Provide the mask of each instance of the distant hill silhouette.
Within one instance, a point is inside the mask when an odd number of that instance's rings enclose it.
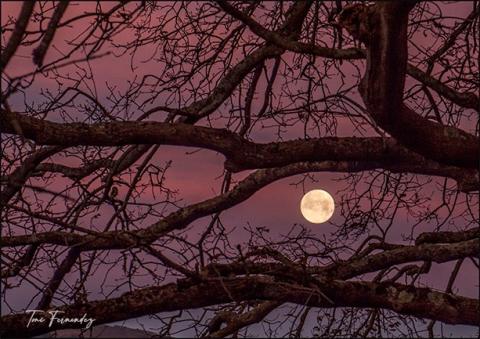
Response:
[[[36,338],[79,338],[81,334],[85,338],[146,338],[159,337],[156,333],[147,331],[120,326],[113,326],[99,325],[87,330],[72,329],[68,329],[55,331],[50,333],[35,337]]]

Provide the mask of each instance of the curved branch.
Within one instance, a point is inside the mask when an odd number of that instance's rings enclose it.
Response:
[[[223,276],[227,277],[233,274],[237,275],[246,274],[264,274],[276,276],[287,275],[290,277],[302,276],[306,273],[333,279],[351,279],[360,275],[374,272],[397,265],[420,261],[426,261],[438,263],[443,263],[467,257],[478,257],[480,252],[480,242],[476,239],[472,239],[446,244],[428,244],[404,246],[400,245],[393,249],[370,255],[359,258],[355,257],[344,261],[339,261],[324,267],[315,266],[303,267],[295,263],[281,263],[272,261],[259,263],[252,261],[236,262],[223,264],[217,263],[211,264],[205,267],[203,274],[210,276]],[[460,238],[465,232],[456,232],[457,237]],[[440,236],[444,232],[439,232]],[[450,237],[455,237],[452,233]],[[421,239],[422,235],[418,238]],[[473,231],[479,231],[475,229]]]
[[[441,165],[412,152],[399,145],[392,139],[385,139],[378,137],[366,138],[344,137],[330,137],[263,144],[253,143],[230,131],[179,123],[174,124],[157,122],[114,122],[90,124],[80,123],[56,123],[5,111],[0,117],[0,131],[4,133],[18,134],[15,123],[21,128],[23,136],[32,140],[39,144],[46,144],[68,146],[86,145],[107,146],[119,146],[133,144],[160,144],[186,146],[204,148],[222,153],[227,159],[226,168],[234,173],[246,169],[273,167],[287,165],[293,162],[334,161],[350,161],[359,162],[344,166],[343,171],[354,170],[357,166],[361,170],[373,169],[381,167],[392,171],[445,176],[455,178],[462,190],[478,190],[478,171]],[[343,166],[333,166],[332,171]]]
[[[274,45],[267,45],[259,48],[247,56],[227,73],[220,81],[208,97],[202,100],[197,101],[182,110],[187,114],[183,122],[187,123],[191,123],[195,122],[199,119],[208,115],[214,111],[231,95],[234,90],[243,79],[249,73],[260,63],[267,59],[277,57],[284,53],[284,50]],[[286,20],[281,27],[280,31],[286,29],[299,30],[311,5],[312,1],[301,1],[293,4],[288,11]]]
[[[93,235],[82,235],[57,231],[28,235],[5,237],[0,238],[0,247],[11,246],[22,246],[30,244],[50,243],[65,246],[78,246],[83,250],[108,249],[118,249],[133,246],[141,246],[150,244],[163,235],[175,230],[183,229],[196,219],[224,210],[245,201],[260,189],[277,180],[293,175],[316,171],[330,171],[334,168],[342,168],[342,171],[355,171],[356,163],[323,161],[325,162],[301,162],[288,165],[283,167],[258,170],[244,179],[233,189],[219,196],[182,208],[144,229],[133,231],[111,231],[102,233],[100,237]]]
[[[36,167],[38,165],[44,160],[58,152],[64,148],[60,146],[52,146],[43,148],[37,151],[24,160],[21,165],[14,170],[11,174],[4,179],[6,185],[4,188],[2,187],[0,198],[0,209],[2,209],[15,194],[22,188],[26,181],[32,174]]]
[[[480,250],[480,241],[475,239],[471,240],[446,244],[427,244],[412,246],[406,246],[376,254],[370,255],[363,258],[350,260],[343,262],[334,264],[322,270],[324,274],[331,274],[340,279],[349,279],[365,273],[372,272],[391,267],[394,265],[423,260],[441,263],[471,256],[479,256]]]
[[[477,325],[478,321],[480,304],[478,300],[435,291],[427,288],[419,288],[393,283],[347,282],[336,280],[317,281],[317,286],[311,288],[295,284],[276,281],[272,277],[258,276],[254,277],[240,277],[206,280],[201,283],[183,288],[174,283],[161,286],[155,286],[124,293],[121,297],[64,306],[57,309],[67,318],[86,316],[95,319],[95,325],[161,312],[168,312],[188,308],[196,308],[246,300],[266,300],[293,303],[315,307],[362,307],[390,309],[398,313],[454,324]],[[0,335],[5,336],[33,336],[62,328],[62,325],[55,321],[49,329],[49,322],[31,324],[26,327],[31,314],[16,314],[2,317]],[[318,293],[319,289],[333,301],[333,305]],[[68,325],[77,328],[85,326],[81,323]]]
[[[350,11],[350,15],[367,27],[367,34],[360,34],[351,30],[351,34],[357,34],[368,45],[367,54],[367,69],[359,87],[360,93],[367,107],[376,123],[408,148],[428,158],[442,163],[469,168],[478,168],[480,161],[480,146],[478,138],[462,130],[448,126],[443,126],[420,116],[403,103],[403,94],[408,57],[407,40],[408,13],[413,6],[411,2],[390,2],[379,3],[369,9],[359,5]]]
[[[229,314],[222,318],[226,318],[221,320],[222,322],[226,322],[227,324],[225,327],[217,329],[208,334],[208,338],[222,338],[227,336],[237,331],[246,326],[257,323],[261,321],[271,312],[282,304],[281,302],[273,301],[267,301],[259,304],[251,310],[245,313],[239,315],[233,314]]]
[[[286,50],[303,53],[312,54],[325,57],[337,59],[357,59],[365,57],[364,51],[355,48],[343,49],[336,49],[328,48],[296,41],[284,35],[268,30],[248,15],[240,11],[232,5],[227,0],[215,0],[224,11],[245,24],[257,35],[270,43],[271,43]]]
[[[367,50],[356,48],[351,48],[341,49],[324,47],[309,43],[294,40],[267,29],[248,15],[240,11],[225,0],[217,0],[217,2],[223,10],[245,24],[257,35],[266,41],[284,49],[293,52],[313,55],[321,57],[341,60],[364,59],[367,55]],[[449,87],[411,64],[407,64],[406,72],[416,80],[430,87],[438,93],[461,107],[469,108],[478,110],[480,107],[480,98],[473,93],[467,93],[459,92]]]

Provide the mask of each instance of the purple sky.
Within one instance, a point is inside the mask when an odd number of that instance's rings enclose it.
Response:
[[[235,242],[241,243],[247,240],[248,235],[243,228],[249,224],[268,227],[272,238],[288,233],[295,224],[303,224],[309,228],[317,235],[329,236],[344,219],[338,208],[338,203],[344,194],[348,196],[348,182],[339,180],[345,174],[331,173],[318,173],[313,175],[317,182],[307,180],[304,185],[292,185],[303,177],[296,176],[280,180],[262,189],[246,201],[222,213],[222,222],[232,230],[231,239]],[[203,150],[192,154],[193,148],[161,146],[152,162],[162,166],[168,161],[172,160],[172,165],[166,176],[166,183],[170,188],[178,190],[179,205],[183,206],[210,198],[219,193],[222,182],[224,156],[212,152]],[[117,90],[121,92],[132,77],[157,72],[159,65],[154,62],[140,63],[152,52],[147,48],[142,48],[135,57],[135,72],[130,67],[130,59],[128,55],[122,57],[110,56],[91,61],[90,66],[95,77],[96,89],[101,102],[108,106],[106,83],[117,86]],[[328,191],[337,200],[337,209],[329,223],[317,225],[308,223],[301,215],[299,205],[304,192],[316,188],[320,188]],[[476,269],[470,262],[465,262],[456,286],[464,296],[478,297],[478,275]],[[11,76],[27,73],[35,69],[30,57],[31,48],[21,48],[8,66],[6,73]],[[440,289],[445,288],[453,263],[442,265],[434,265],[432,272],[422,281],[429,286]],[[412,222],[403,211],[397,217],[390,235],[387,240],[391,242],[401,242],[401,235],[409,235]],[[56,90],[55,82],[39,74],[32,86],[27,91],[27,101],[41,101],[40,89]],[[258,126],[250,136],[257,142],[267,142],[276,140],[276,130],[267,128],[263,129]],[[16,296],[11,298],[10,303],[22,307],[25,301],[30,300],[33,290],[24,283]],[[441,202],[441,192],[437,186],[444,179],[435,179],[432,183],[423,188],[428,195],[431,191],[432,207]],[[20,2],[1,2],[3,23],[9,16],[16,17],[20,7]],[[59,29],[53,44],[60,49],[64,48],[63,41],[70,38],[79,27]],[[64,20],[91,8],[94,4],[85,2],[68,7]],[[354,132],[353,125],[346,119],[339,119],[337,135],[360,135]],[[195,239],[199,235],[211,218],[203,218],[193,223],[188,235]],[[289,128],[283,136],[284,140],[303,137],[303,125],[298,124]],[[470,13],[472,6],[468,1],[454,5],[455,16],[465,16]],[[330,79],[325,79],[332,93],[343,88],[337,75],[331,74]],[[433,37],[417,33],[414,39],[415,43],[424,45],[433,44]],[[53,189],[64,189],[69,181],[59,177],[48,186]],[[18,110],[24,109],[23,96],[13,96],[10,104]],[[345,83],[356,83],[352,76],[354,68],[345,68]],[[434,225],[424,223],[416,229],[415,234],[433,229]],[[100,224],[109,219],[112,210],[105,209],[105,213],[96,220]],[[453,333],[458,335],[467,334],[471,330],[456,326]],[[52,60],[59,54],[51,47],[47,55],[47,61]],[[147,189],[142,197],[146,201],[154,200],[153,195]],[[262,95],[254,103],[254,110],[258,110],[262,103]],[[294,55],[287,53],[283,58],[284,62],[290,62]],[[215,127],[224,125],[225,120],[221,119],[212,123]],[[243,172],[235,175],[236,180],[245,177],[249,172]],[[132,38],[131,32],[118,37],[127,40]],[[165,117],[158,113],[151,118],[160,121]],[[444,226],[451,229],[462,228],[460,224]],[[134,319],[126,322],[128,326],[137,327]],[[62,164],[73,164],[72,159],[62,159]],[[361,102],[357,93],[352,93],[352,99]],[[48,116],[50,120],[57,120],[58,116],[54,113]],[[163,104],[163,98],[157,98],[155,105]],[[51,274],[51,270],[44,270],[45,279]],[[322,136],[315,132],[311,132],[310,137]],[[74,71],[74,68],[66,68],[63,72]],[[414,86],[414,81],[408,81],[407,85]],[[268,61],[269,70],[274,61]],[[95,281],[90,287],[95,291]],[[461,212],[454,207],[454,214]],[[365,61],[358,61],[357,65],[362,65]],[[299,84],[299,88],[304,88],[306,84]],[[372,131],[367,131],[364,135],[371,135]],[[461,193],[460,201],[466,197]],[[125,193],[120,189],[120,195]]]

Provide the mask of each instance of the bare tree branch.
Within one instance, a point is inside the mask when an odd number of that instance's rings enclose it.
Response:
[[[6,46],[2,51],[0,59],[0,71],[3,72],[6,67],[14,54],[21,43],[23,37],[27,26],[34,9],[35,5],[35,1],[24,1],[21,10],[16,22],[14,30]]]
[[[151,287],[126,293],[119,297],[110,299],[66,306],[58,309],[64,317],[73,317],[79,314],[87,314],[96,319],[96,324],[119,321],[135,316],[181,309],[185,307],[194,308],[230,302],[232,296],[236,300],[245,300],[260,299],[281,302],[288,302],[315,307],[333,307],[324,298],[318,295],[314,288],[307,288],[296,284],[277,282],[271,277],[245,277],[214,279],[183,289],[175,284]],[[394,310],[399,313],[451,323],[470,325],[477,325],[479,316],[479,304],[478,300],[461,297],[424,288],[419,288],[397,284],[388,284],[365,282],[343,282],[338,280],[318,281],[318,286],[339,306],[370,307],[380,307]],[[48,322],[32,324],[29,328],[25,326],[30,315],[24,314],[2,316],[2,335],[17,335],[30,336],[37,335],[60,328],[58,322],[48,329]],[[80,328],[83,324],[72,324]]]
[[[42,67],[44,59],[49,46],[53,39],[58,26],[61,19],[68,6],[69,1],[61,1],[55,9],[52,18],[51,18],[44,36],[43,37],[39,46],[33,50],[33,61],[38,67]]]

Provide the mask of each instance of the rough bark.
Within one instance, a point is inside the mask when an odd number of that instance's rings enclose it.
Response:
[[[180,209],[161,220],[141,230],[129,231],[111,231],[99,233],[95,235],[83,235],[58,231],[7,237],[0,238],[0,246],[20,246],[47,243],[68,246],[79,246],[82,250],[111,249],[126,248],[132,246],[140,246],[151,243],[163,235],[174,230],[183,229],[194,220],[229,208],[243,202],[263,187],[279,179],[293,175],[313,171],[321,171],[332,167],[329,162],[310,163],[296,163],[283,167],[258,170],[243,180],[233,189],[221,195]]]
[[[105,300],[92,301],[87,303],[64,306],[58,309],[64,317],[75,317],[85,314],[96,319],[95,325],[161,312],[167,312],[187,308],[195,308],[244,300],[265,300],[294,303],[316,307],[354,307],[383,308],[393,310],[399,313],[424,318],[437,320],[447,323],[477,325],[479,318],[479,300],[472,299],[439,292],[426,288],[418,288],[394,283],[350,282],[335,280],[317,280],[315,286],[307,287],[293,283],[284,283],[269,277],[257,276],[259,277],[212,278],[201,283],[184,288],[172,283],[167,285],[150,287],[126,293],[119,297]],[[48,322],[32,324],[29,328],[25,326],[29,318],[27,314],[6,315],[1,318],[1,336],[25,337],[37,335],[61,328],[57,322],[49,329]],[[333,305],[321,295],[319,290],[335,303]],[[84,327],[82,323],[75,327]]]
[[[463,167],[478,168],[480,161],[480,145],[476,137],[459,129],[448,126],[443,126],[420,116],[403,103],[403,94],[408,57],[407,44],[407,35],[408,15],[413,5],[405,2],[379,3],[369,9],[364,10],[359,6],[359,10],[351,13],[366,26],[366,34],[350,33],[355,34],[367,44],[367,67],[359,89],[365,103],[375,122],[405,146],[414,151],[438,162]]]
[[[21,128],[22,136],[30,139],[39,144],[69,146],[87,145],[106,146],[118,146],[134,144],[156,144],[190,146],[208,149],[222,153],[227,159],[226,168],[235,172],[246,169],[274,167],[285,165],[295,162],[312,161],[354,161],[368,169],[381,167],[390,170],[451,177],[458,181],[461,190],[478,190],[478,169],[462,169],[457,167],[441,165],[406,149],[392,139],[377,137],[366,138],[346,137],[329,137],[305,140],[296,140],[263,144],[251,142],[230,131],[179,123],[143,122],[115,122],[88,124],[84,123],[57,123],[4,111],[0,118],[0,132],[18,134],[16,124]]]
[[[298,53],[314,55],[319,57],[344,60],[361,59],[367,58],[367,50],[359,48],[347,48],[343,49],[335,48],[330,48],[294,40],[267,29],[248,15],[240,11],[228,2],[223,0],[217,0],[217,2],[222,9],[245,24],[256,34],[268,42],[273,44],[286,50]],[[440,95],[463,107],[478,110],[480,109],[480,99],[477,94],[470,92],[459,92],[412,65],[407,63],[406,73],[418,81],[433,89]],[[347,17],[345,20],[350,16],[359,15],[355,10],[362,8],[358,6],[353,6],[354,11],[343,13],[342,17]],[[339,24],[351,31],[354,27],[348,25],[345,21]],[[470,20],[474,17],[471,14]],[[365,20],[363,17],[358,20]],[[458,28],[460,30],[464,25]],[[478,15],[477,12],[472,14]],[[448,41],[454,41],[453,39]]]

